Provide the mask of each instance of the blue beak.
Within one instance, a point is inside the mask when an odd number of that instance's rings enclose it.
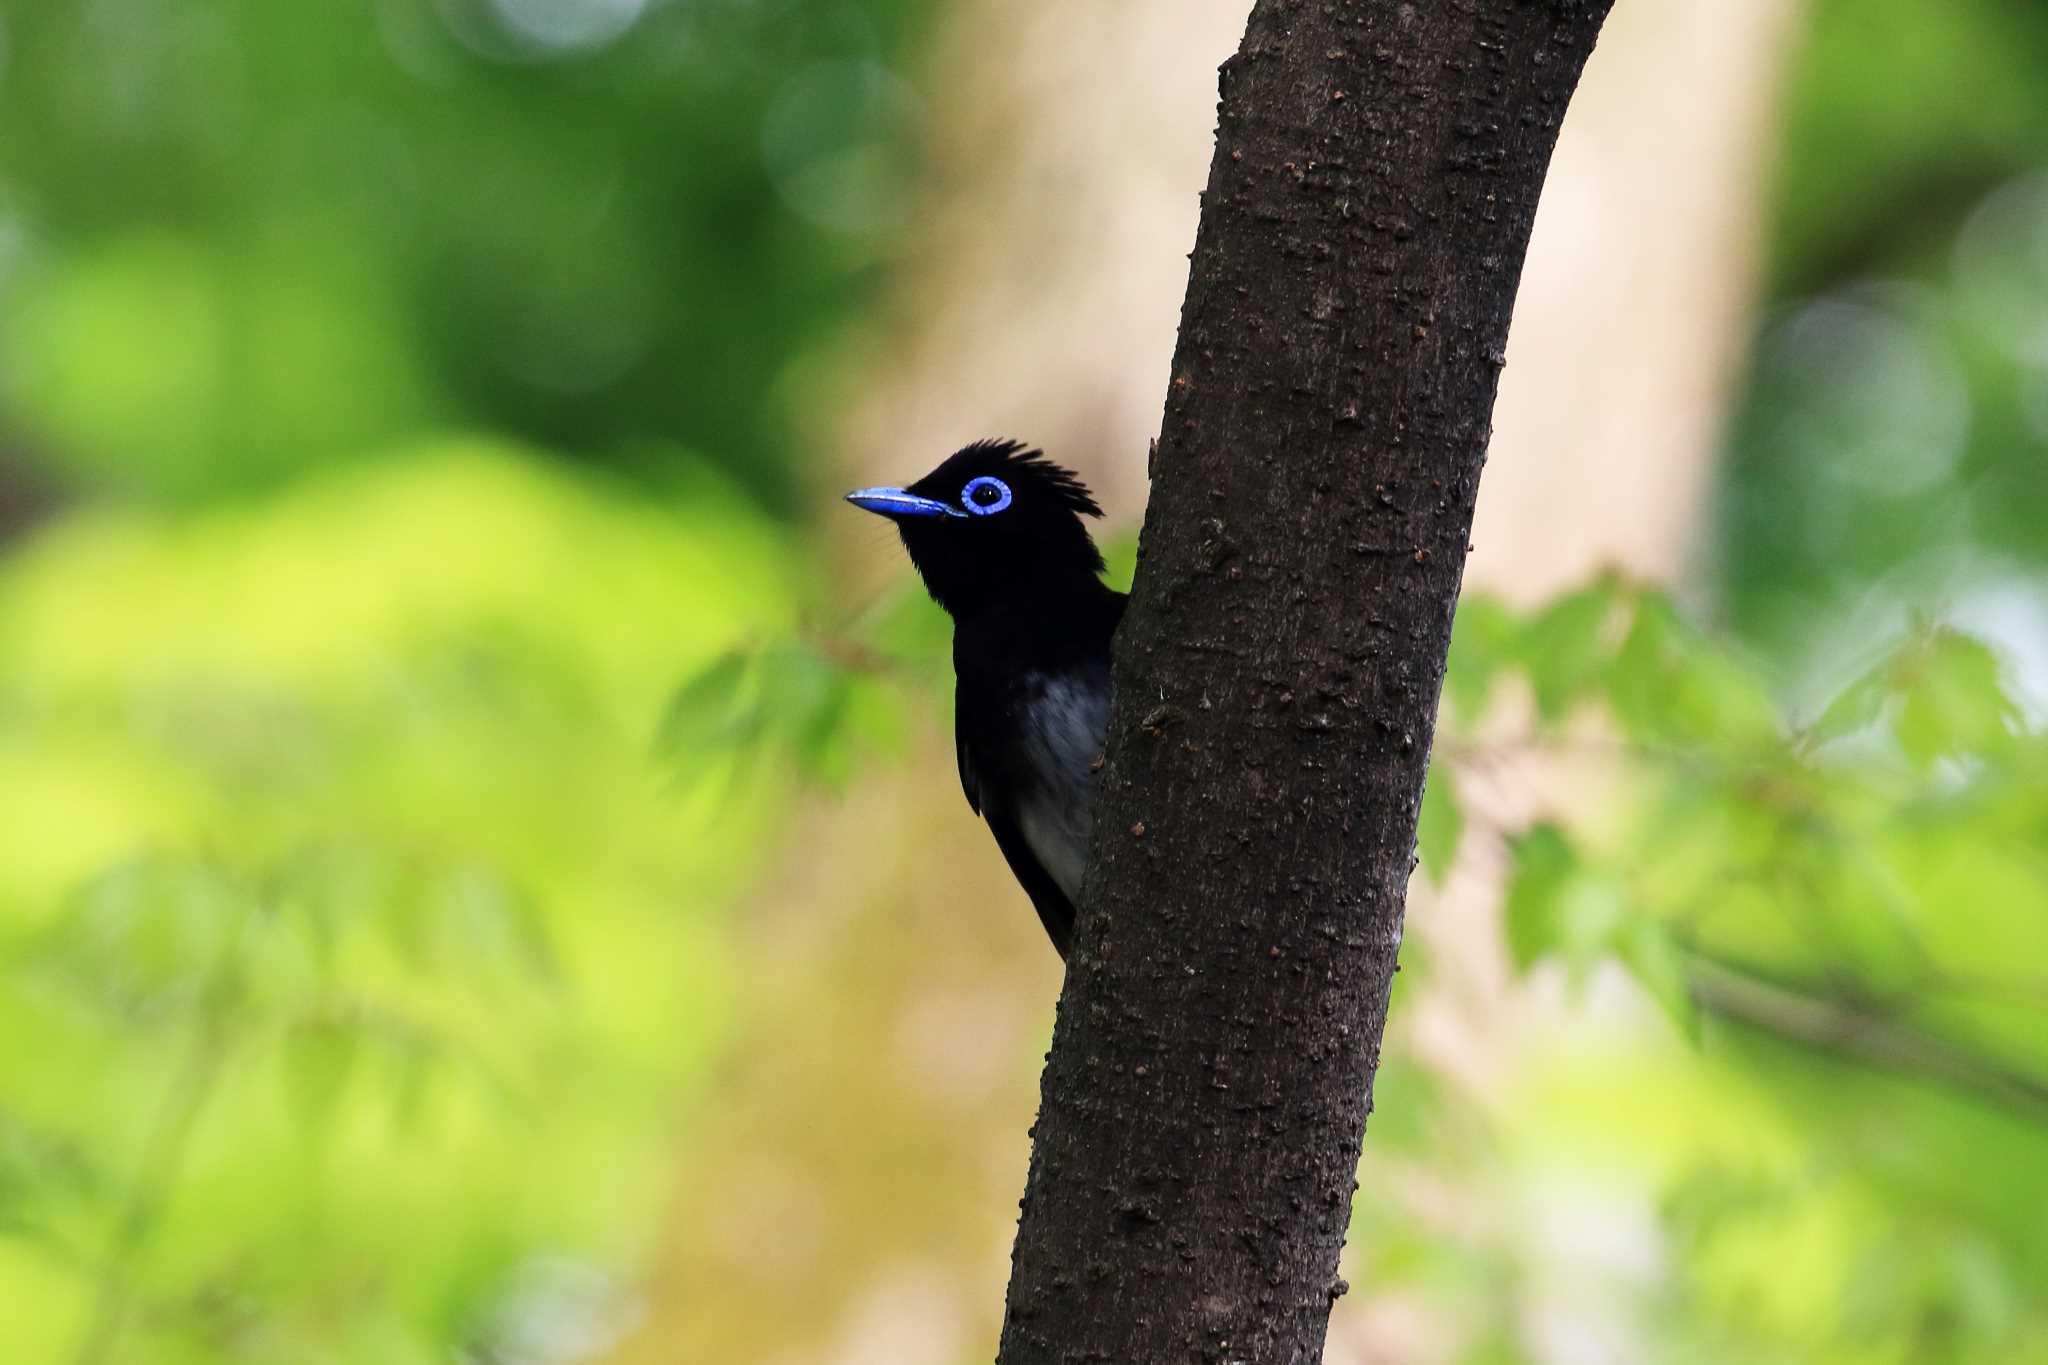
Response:
[[[916,495],[895,487],[874,487],[856,490],[845,495],[846,501],[871,512],[891,518],[962,516],[967,514],[946,503]]]

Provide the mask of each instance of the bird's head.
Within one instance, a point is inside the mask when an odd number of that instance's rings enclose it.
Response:
[[[1057,591],[1076,583],[1094,584],[1104,565],[1082,517],[1103,514],[1078,476],[1015,441],[981,441],[959,450],[925,477],[908,486],[863,488],[845,495],[848,502],[895,521],[907,551],[932,597],[955,616],[1006,596]]]

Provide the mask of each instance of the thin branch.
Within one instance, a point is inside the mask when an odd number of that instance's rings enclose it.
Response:
[[[1702,1009],[1819,1053],[1881,1071],[1938,1083],[2032,1122],[2048,1125],[2048,1079],[2022,1072],[1986,1055],[1849,1001],[1817,997],[1711,960],[1693,957],[1688,970],[1693,997]]]
[[[101,1365],[111,1358],[139,1288],[143,1260],[154,1224],[178,1178],[194,1127],[213,1091],[228,1053],[228,1018],[247,907],[240,909],[202,986],[184,1058],[149,1131],[133,1187],[119,1215],[100,1282],[100,1290],[74,1356],[74,1365]]]

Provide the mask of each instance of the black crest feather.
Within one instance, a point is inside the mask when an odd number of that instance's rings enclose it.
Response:
[[[1077,474],[1046,457],[1042,450],[1012,439],[987,439],[972,443],[955,453],[930,477],[940,480],[957,470],[972,468],[975,472],[1002,473],[1052,494],[1060,503],[1078,514],[1099,518],[1105,515],[1086,485]]]

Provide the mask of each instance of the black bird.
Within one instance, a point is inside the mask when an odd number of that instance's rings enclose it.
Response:
[[[1069,950],[1092,816],[1096,772],[1103,749],[1111,704],[1110,645],[1127,598],[1101,581],[1104,564],[1082,517],[1103,515],[1084,484],[1072,473],[1015,441],[985,441],[967,446],[908,488],[869,487],[845,495],[850,503],[892,519],[929,593],[954,621],[957,763],[969,805],[983,817],[1063,959]]]

